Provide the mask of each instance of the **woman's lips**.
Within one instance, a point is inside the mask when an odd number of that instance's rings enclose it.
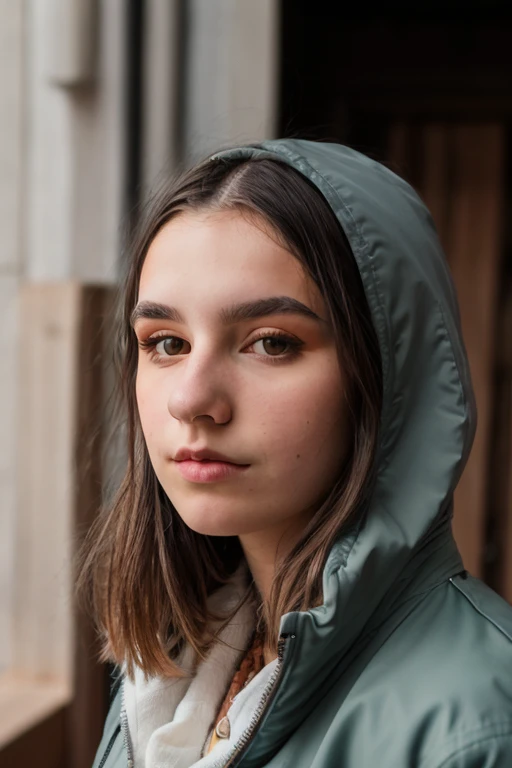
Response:
[[[206,483],[222,481],[240,474],[247,469],[251,465],[242,465],[216,460],[204,460],[200,461],[188,459],[175,462],[179,472],[185,479],[191,482],[202,483]]]

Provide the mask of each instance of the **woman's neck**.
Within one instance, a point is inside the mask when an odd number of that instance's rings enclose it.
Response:
[[[248,546],[241,542],[245,557],[253,580],[257,590],[263,603],[268,603],[270,597],[270,593],[276,567],[276,562],[274,550],[265,546],[264,542],[260,542],[251,540]]]
[[[285,558],[299,539],[306,522],[305,520],[304,525],[263,531],[246,534],[239,536],[241,545],[254,582],[263,603],[268,605],[270,601],[271,589],[278,563]],[[266,638],[264,649],[264,657],[266,665],[276,657],[275,650]]]
[[[283,561],[299,540],[311,517],[309,510],[301,516],[273,528],[241,535],[239,537],[242,548],[254,581],[263,600],[269,602],[271,588],[278,563]]]

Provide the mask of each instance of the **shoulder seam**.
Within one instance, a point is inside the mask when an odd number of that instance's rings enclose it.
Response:
[[[453,576],[449,580],[450,582],[460,594],[464,595],[463,596],[478,613],[488,621],[503,635],[512,643],[512,636],[499,624],[479,607],[475,601],[454,581]]]

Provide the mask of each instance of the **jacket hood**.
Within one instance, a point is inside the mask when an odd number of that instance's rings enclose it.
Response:
[[[359,529],[340,539],[331,550],[323,575],[324,604],[306,612],[283,615],[280,632],[293,638],[285,653],[281,683],[259,731],[265,731],[265,745],[282,741],[316,703],[315,691],[325,691],[327,680],[339,676],[349,663],[368,628],[383,620],[412,582],[446,579],[462,568],[451,534],[452,496],[471,449],[476,426],[476,410],[454,288],[430,213],[410,186],[386,167],[345,146],[299,140],[280,140],[218,152],[212,158],[274,157],[289,164],[315,185],[332,208],[347,237],[359,269],[379,341],[383,368],[383,405],[375,482],[364,521]],[[258,756],[258,732],[251,746],[250,756]]]

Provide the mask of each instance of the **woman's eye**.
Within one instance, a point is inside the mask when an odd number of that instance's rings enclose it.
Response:
[[[190,347],[189,343],[178,337],[165,337],[159,341],[154,345],[155,351],[159,356],[173,356],[182,354],[186,351],[185,344]]]
[[[259,354],[263,354],[269,356],[279,356],[285,354],[291,346],[291,342],[287,339],[283,337],[278,337],[269,336],[260,339],[254,342],[253,346],[261,345],[260,350],[256,350]]]
[[[269,334],[254,341],[247,347],[263,357],[274,358],[277,363],[280,358],[290,358],[297,354],[303,343],[297,339],[287,337],[283,335]],[[168,358],[191,353],[191,344],[178,336],[158,336],[139,341],[139,346],[149,352],[152,359],[156,362],[164,362]]]

